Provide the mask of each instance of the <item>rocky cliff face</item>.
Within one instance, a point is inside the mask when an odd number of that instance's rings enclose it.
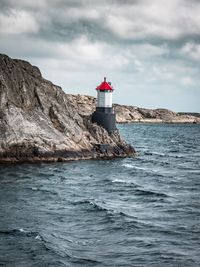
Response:
[[[114,107],[116,115],[116,119],[118,123],[130,123],[134,122],[153,123],[200,123],[200,113],[178,113],[165,109],[151,109],[139,108],[134,106],[130,106],[114,104]],[[77,104],[79,114],[87,116],[93,112],[95,108],[96,99],[90,96],[76,95],[67,95],[70,101]]]
[[[21,60],[12,59],[5,55],[0,55],[0,162],[21,161],[37,161],[44,160],[49,161],[56,160],[56,161],[80,159],[122,157],[132,155],[135,153],[134,149],[123,141],[117,131],[110,136],[103,128],[91,123],[89,116],[85,116],[83,110],[87,108],[77,101],[73,101],[73,97],[64,93],[61,88],[46,80],[42,76],[38,68],[25,61]],[[91,113],[88,110],[87,114]]]

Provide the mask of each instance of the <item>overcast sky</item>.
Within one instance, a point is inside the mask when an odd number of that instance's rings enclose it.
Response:
[[[114,94],[114,102],[149,108],[167,108],[177,111],[193,111],[200,112],[200,0],[194,0],[102,0],[16,0],[0,0],[0,52],[15,58],[21,58],[29,61],[40,68],[44,77],[59,85],[68,93],[96,95],[95,88],[105,76],[111,81],[115,89]]]

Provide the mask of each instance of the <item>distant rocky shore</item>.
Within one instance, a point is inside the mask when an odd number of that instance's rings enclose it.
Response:
[[[61,88],[46,80],[42,76],[38,68],[25,61],[16,59],[12,59],[6,55],[0,54],[0,163],[11,162],[27,162],[50,161],[63,161],[83,159],[95,159],[121,157],[131,156],[135,154],[134,148],[127,144],[120,136],[117,129],[113,134],[109,135],[106,130],[91,122],[90,116],[86,116],[81,112],[79,112],[79,107],[75,101],[71,101],[72,97],[64,93]]]
[[[116,115],[116,119],[118,123],[139,123],[137,122],[144,123],[182,123],[184,124],[189,123],[200,124],[200,113],[189,113],[185,112],[179,113],[166,109],[148,109],[131,106],[124,105],[114,104],[114,108]],[[81,116],[88,116],[94,111],[95,107],[96,100],[93,96],[77,95],[67,95],[68,99],[73,103],[77,103],[78,111]]]

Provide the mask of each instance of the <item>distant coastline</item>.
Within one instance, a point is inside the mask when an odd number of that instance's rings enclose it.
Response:
[[[116,117],[117,123],[162,123],[185,124],[200,124],[200,113],[182,112],[176,112],[166,109],[162,108],[158,109],[151,109],[141,108],[134,106],[114,104],[114,108],[116,113]],[[76,94],[78,95],[67,94],[69,100],[77,105],[79,114],[82,116],[89,116],[93,112],[95,108],[96,98],[90,96],[82,95]]]

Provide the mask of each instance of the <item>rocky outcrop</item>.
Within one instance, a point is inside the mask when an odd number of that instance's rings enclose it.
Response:
[[[118,123],[140,122],[145,123],[200,123],[200,119],[196,116],[188,114],[183,114],[171,111],[172,110],[164,109],[147,109],[135,107],[127,106],[122,106],[116,105],[116,107],[117,119]]]
[[[140,108],[133,106],[128,106],[124,105],[114,104],[114,107],[116,115],[116,119],[118,123],[132,123],[136,122],[149,123],[200,123],[200,113],[179,113],[175,112],[165,109],[150,109]],[[90,96],[76,95],[67,95],[71,102],[76,103],[78,110],[79,114],[84,116],[88,116],[94,111],[95,107],[96,99]]]
[[[57,161],[83,159],[122,157],[134,155],[135,151],[132,147],[122,140],[117,130],[110,136],[105,129],[91,123],[90,116],[91,112],[88,109],[85,115],[83,110],[87,108],[82,106],[82,102],[73,101],[73,96],[67,95],[63,92],[61,88],[46,80],[42,76],[38,68],[23,60],[12,59],[5,55],[0,55],[0,162],[33,161]]]

